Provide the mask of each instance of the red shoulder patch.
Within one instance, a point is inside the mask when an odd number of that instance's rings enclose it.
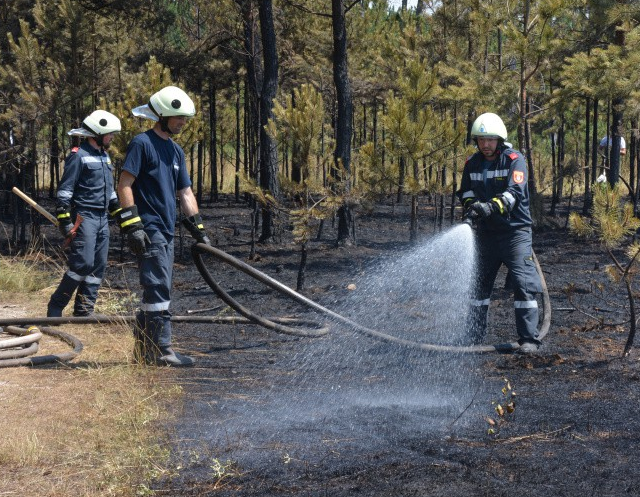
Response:
[[[79,147],[75,146],[77,147],[73,147],[71,150],[71,153],[76,153],[79,149]]]
[[[510,157],[513,161],[514,160],[518,157],[518,153],[516,152],[512,152],[514,153],[509,154],[509,159]]]

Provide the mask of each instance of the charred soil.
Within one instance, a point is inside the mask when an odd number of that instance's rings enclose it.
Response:
[[[407,350],[333,327],[326,337],[314,339],[284,335],[250,324],[174,324],[176,348],[197,358],[197,367],[172,373],[185,392],[176,424],[170,427],[172,456],[178,470],[153,483],[158,495],[183,496],[417,496],[524,495],[605,496],[640,495],[640,419],[634,411],[640,400],[640,365],[636,348],[629,357],[620,358],[629,329],[625,289],[608,281],[603,269],[611,262],[596,243],[575,239],[565,230],[563,218],[533,233],[534,249],[544,272],[552,307],[551,328],[538,355],[482,354],[443,355]],[[357,215],[357,245],[335,249],[333,228],[327,226],[319,239],[310,243],[304,295],[330,308],[344,301],[365,272],[385,259],[410,250],[408,206],[387,204]],[[202,208],[205,224],[212,228],[212,244],[295,289],[300,253],[291,241],[257,246],[257,257],[250,261],[250,210],[244,205],[227,201]],[[177,239],[172,308],[173,315],[229,315],[228,309],[205,284],[192,262],[187,237]],[[301,316],[322,321],[282,295],[214,259],[206,259],[211,271],[232,296],[264,316]],[[493,293],[490,315],[489,344],[516,340],[512,299],[501,272]],[[137,289],[137,275],[131,257],[114,244],[108,276],[112,287]],[[425,240],[437,235],[431,210],[424,208],[422,234]],[[406,309],[388,319],[399,319]]]

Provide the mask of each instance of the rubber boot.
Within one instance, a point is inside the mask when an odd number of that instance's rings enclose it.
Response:
[[[191,357],[177,353],[172,349],[171,345],[159,345],[161,340],[170,342],[170,328],[171,324],[166,315],[153,313],[145,314],[146,327],[147,345],[145,358],[147,364],[158,366],[183,367],[189,367],[194,365],[195,361]]]
[[[159,354],[155,358],[155,365],[161,366],[180,367],[192,367],[195,363],[193,358],[176,352],[170,347],[159,347]]]
[[[67,306],[73,294],[76,290],[79,284],[78,282],[65,273],[60,283],[55,291],[52,295],[48,304],[47,313],[47,317],[61,317],[63,309]]]
[[[47,309],[47,317],[61,317],[62,315],[62,309],[61,309],[50,303],[49,302]]]

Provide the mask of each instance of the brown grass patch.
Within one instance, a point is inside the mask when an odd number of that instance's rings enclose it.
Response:
[[[163,380],[170,374],[168,370],[138,367],[131,363],[132,340],[128,326],[115,325],[66,325],[61,328],[79,339],[84,343],[84,351],[69,364],[0,369],[0,411],[3,417],[0,441],[0,488],[2,496],[42,495],[55,496],[128,496],[148,494],[146,482],[166,470],[168,452],[162,445],[164,435],[158,431],[158,423],[168,420],[167,401],[179,401],[180,389]],[[40,292],[20,295],[0,292],[0,317],[23,315],[43,316],[50,288]],[[46,336],[41,342],[39,355],[68,350],[68,345]]]

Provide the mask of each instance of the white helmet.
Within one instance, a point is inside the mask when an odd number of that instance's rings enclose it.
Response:
[[[103,136],[111,133],[115,133],[121,131],[121,125],[120,121],[115,115],[103,110],[96,110],[84,119],[81,128],[73,129],[67,133],[72,136],[95,137]]]
[[[173,86],[167,86],[151,96],[148,106],[158,117],[167,117],[178,116],[193,117],[195,114],[195,106],[192,100],[184,91],[177,87]]]
[[[497,115],[493,113],[483,113],[474,122],[472,126],[471,133],[472,138],[482,137],[491,138],[499,138],[503,140],[507,140],[507,130],[501,118]]]

